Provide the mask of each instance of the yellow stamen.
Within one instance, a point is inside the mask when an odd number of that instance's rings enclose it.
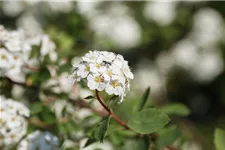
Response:
[[[75,80],[77,78],[77,74],[75,72],[74,76]]]
[[[11,135],[10,138],[13,139],[15,138],[15,135]]]
[[[102,77],[98,76],[96,77],[95,78],[95,82],[99,82],[97,83],[101,82],[104,82],[104,79]]]
[[[110,76],[112,76],[112,71],[108,71],[107,74]]]
[[[20,57],[17,56],[14,56],[13,59],[16,60]]]
[[[15,121],[15,117],[13,117],[12,116],[11,121]]]
[[[86,66],[85,71],[90,71],[90,67],[88,66]]]
[[[3,60],[7,58],[7,56],[3,54],[1,57],[2,60],[3,58]]]
[[[113,81],[112,84],[112,85],[114,88],[120,85],[119,84],[117,81]]]
[[[100,64],[96,64],[96,66],[98,69],[102,66]]]

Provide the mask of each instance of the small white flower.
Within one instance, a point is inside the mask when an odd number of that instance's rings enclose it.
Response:
[[[106,86],[105,83],[103,76],[100,76],[100,74],[92,74],[94,75],[90,74],[87,78],[87,83],[88,87],[92,90],[96,90],[96,88],[99,92],[100,91],[104,90],[105,86]]]
[[[113,53],[105,52],[105,51],[100,53],[104,54],[103,55],[103,61],[110,62],[112,62],[116,57],[117,56]]]
[[[122,95],[122,93],[124,93],[123,87],[121,86],[123,86],[120,82],[119,80],[113,80],[111,81],[110,81],[106,88],[106,92],[110,95],[114,94],[117,95]]]
[[[78,68],[77,75],[81,77],[82,78],[86,78],[87,76],[90,72],[90,67],[86,64],[82,64],[78,66]]]
[[[128,61],[124,61],[123,63],[123,67],[122,68],[123,72],[127,78],[132,79],[134,78],[134,76],[130,69],[128,65]]]
[[[111,79],[114,74],[113,75],[113,70],[110,68],[106,70],[102,75],[106,81],[110,81]]]
[[[73,84],[76,82],[79,82],[81,79],[77,74],[75,71],[72,75],[68,76],[69,82]]]
[[[113,65],[114,65],[118,67],[120,70],[123,66],[123,63],[124,59],[123,59],[122,55],[120,55],[118,54],[115,59],[114,58]]]
[[[106,66],[102,63],[94,63],[90,64],[90,71],[93,73],[102,73],[106,71]]]
[[[91,63],[98,62],[96,63],[101,63],[103,60],[99,57],[99,53],[96,51],[91,51],[88,53],[83,57],[82,56],[83,61],[85,61]]]
[[[12,56],[6,49],[2,48],[0,48],[0,60],[1,64],[0,62],[0,68],[9,68],[9,62]]]

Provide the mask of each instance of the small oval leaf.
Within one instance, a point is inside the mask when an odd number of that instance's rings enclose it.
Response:
[[[102,143],[104,138],[109,126],[110,118],[112,117],[109,116],[105,117],[102,121],[102,123],[101,121],[95,133],[95,138],[101,142]]]
[[[164,113],[154,108],[150,108],[137,112],[135,112],[132,117],[128,122],[128,126],[136,132],[143,134],[148,134],[152,133],[165,126],[169,121],[170,120],[168,116]]]

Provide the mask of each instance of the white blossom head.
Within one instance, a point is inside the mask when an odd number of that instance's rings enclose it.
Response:
[[[57,137],[53,135],[49,132],[42,132],[37,130],[37,131],[34,132],[30,134],[24,139],[20,142],[18,146],[18,150],[50,150],[58,150],[58,148],[59,142]]]
[[[69,77],[70,81],[73,83],[81,81],[85,81],[90,89],[93,90],[103,91],[103,90],[110,95],[116,95],[120,97],[120,102],[122,102],[124,98],[124,97],[129,90],[130,88],[130,80],[134,77],[126,60],[125,61],[122,55],[121,55],[110,52],[104,51],[89,51],[86,55],[81,58],[80,61],[73,65],[73,69],[72,73]]]
[[[37,67],[40,65],[40,61],[44,61],[47,55],[48,56],[49,56],[51,62],[55,62],[56,61],[58,57],[56,51],[54,42],[52,41],[48,35],[44,34],[40,34],[31,36],[26,30],[20,29],[10,31],[5,29],[4,26],[0,25],[0,61],[1,59],[0,68],[0,72],[1,76],[6,76],[10,78],[13,78],[22,75],[23,75],[25,79],[25,74],[29,71],[25,71],[26,66],[33,66]],[[34,57],[32,53],[35,53],[35,56],[40,56],[38,57]]]
[[[5,147],[9,147],[16,143],[26,134],[27,130],[27,122],[25,117],[29,117],[30,113],[29,109],[26,106],[19,102],[9,99],[7,99],[2,96],[0,96],[0,120],[0,148],[1,146]]]

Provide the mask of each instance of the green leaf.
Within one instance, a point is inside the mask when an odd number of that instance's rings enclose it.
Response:
[[[85,144],[83,148],[84,148],[96,142],[97,140],[94,138],[89,138],[87,142]]]
[[[149,138],[147,136],[143,136],[145,137],[139,139],[135,144],[133,148],[133,150],[148,150],[149,146]]]
[[[85,99],[94,99],[95,97],[91,95],[84,98]]]
[[[49,107],[45,106],[43,106],[43,110],[40,115],[41,120],[48,124],[52,124],[56,122],[57,120],[55,114]]]
[[[60,136],[65,136],[67,132],[65,126],[61,124],[58,124],[57,127],[57,131]]]
[[[158,148],[161,149],[159,148],[165,147],[173,143],[180,135],[180,133],[175,126],[169,126],[171,127],[164,128],[158,131],[157,133],[158,139],[156,143]]]
[[[109,126],[110,118],[112,117],[109,116],[105,117],[102,121],[102,123],[101,121],[95,133],[95,138],[101,142],[103,142],[103,140],[107,131],[107,130]]]
[[[112,105],[116,103],[117,101],[115,100],[119,97],[115,95],[111,97],[107,103],[108,108],[112,108]]]
[[[31,114],[34,115],[39,113],[43,110],[42,109],[43,106],[41,102],[36,102],[32,104],[30,110],[31,110]]]
[[[216,147],[216,150],[225,150],[225,130],[223,130],[218,128],[215,130],[214,137],[214,143]]]
[[[50,78],[51,76],[50,72],[49,72],[48,68],[44,67],[42,69],[41,67],[38,73],[38,80],[41,81],[39,82],[44,81]]]
[[[138,112],[135,112],[132,116],[132,117],[128,122],[128,126],[136,132],[144,134],[149,134],[154,132],[158,130],[159,129],[163,128],[169,121],[170,120],[167,115],[154,108],[147,108],[149,109],[145,109]]]
[[[148,87],[145,92],[141,101],[140,105],[138,109],[139,111],[142,110],[146,103],[148,99],[150,92],[150,87]]]
[[[67,132],[71,134],[76,131],[76,133],[79,129],[76,124],[72,121],[67,121],[69,122],[64,123],[65,129],[66,127]]]
[[[117,133],[119,132],[112,134],[109,136],[110,140],[113,144],[114,145],[118,146],[123,144],[123,142],[127,139],[125,137],[119,134]]]
[[[190,109],[186,106],[184,104],[178,103],[172,103],[174,104],[169,104],[165,106],[162,108],[161,107],[161,111],[162,111],[168,115],[173,115],[182,116],[186,116],[190,114]]]

